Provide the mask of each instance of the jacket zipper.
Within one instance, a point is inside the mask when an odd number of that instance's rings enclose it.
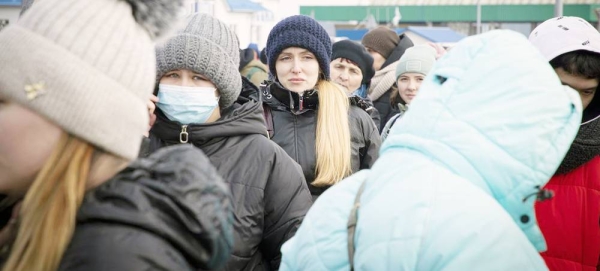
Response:
[[[180,135],[180,143],[188,143],[189,136],[187,130],[188,125],[183,125],[182,128]]]

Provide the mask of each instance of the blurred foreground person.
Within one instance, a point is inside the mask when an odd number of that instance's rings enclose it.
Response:
[[[536,222],[533,203],[547,198],[549,193],[540,189],[555,171],[576,134],[581,116],[581,102],[574,90],[563,86],[546,60],[521,34],[506,29],[464,39],[436,63],[423,83],[418,98],[411,103],[411,107],[392,129],[382,148],[380,157],[371,170],[364,170],[344,180],[324,193],[313,205],[296,235],[283,246],[282,270],[372,270],[548,270],[538,252],[547,248]]]

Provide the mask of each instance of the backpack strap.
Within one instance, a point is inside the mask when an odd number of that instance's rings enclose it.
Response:
[[[356,195],[353,208],[352,209],[348,220],[347,227],[348,233],[347,231],[348,237],[348,254],[349,258],[350,270],[353,271],[354,269],[354,264],[355,242],[355,235],[358,217],[358,213],[360,206],[360,199],[365,187],[366,179],[361,185]]]

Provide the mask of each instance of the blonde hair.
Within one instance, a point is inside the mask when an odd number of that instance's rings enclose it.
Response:
[[[97,169],[97,158],[108,155],[114,163],[102,164],[108,172],[115,173],[126,163],[125,159],[103,153],[88,143],[70,135],[64,134],[59,141],[53,152],[40,171],[26,194],[21,206],[19,217],[19,227],[17,235],[9,256],[3,270],[8,271],[47,270],[56,270],[71,240],[75,228],[77,212],[84,196],[89,177],[94,177],[89,175],[92,165],[95,172],[103,172]]]
[[[320,80],[316,87],[319,93],[319,107],[317,119],[316,138],[316,178],[311,184],[318,187],[323,186],[334,185],[352,173],[351,164],[351,140],[348,113],[349,107],[349,100],[347,94],[333,83],[326,80]]]

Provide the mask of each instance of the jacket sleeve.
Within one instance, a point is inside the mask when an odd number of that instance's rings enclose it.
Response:
[[[97,222],[83,225],[77,227],[70,244],[63,257],[59,270],[72,271],[94,271],[117,270],[127,270],[132,271],[141,270],[194,270],[181,253],[170,244],[160,237],[142,229],[115,224]]]
[[[367,121],[363,127],[363,131],[365,146],[361,152],[360,169],[370,169],[373,165],[377,159],[379,155],[379,149],[381,145],[382,141],[379,132],[378,128],[371,122]]]
[[[265,228],[262,241],[260,247],[264,257],[268,262],[272,270],[278,270],[281,259],[281,246],[288,240],[293,237],[301,224],[305,216],[312,204],[312,199],[309,191],[302,171],[299,165],[288,156],[280,147],[273,144],[275,149],[275,155],[269,179],[265,189]]]

